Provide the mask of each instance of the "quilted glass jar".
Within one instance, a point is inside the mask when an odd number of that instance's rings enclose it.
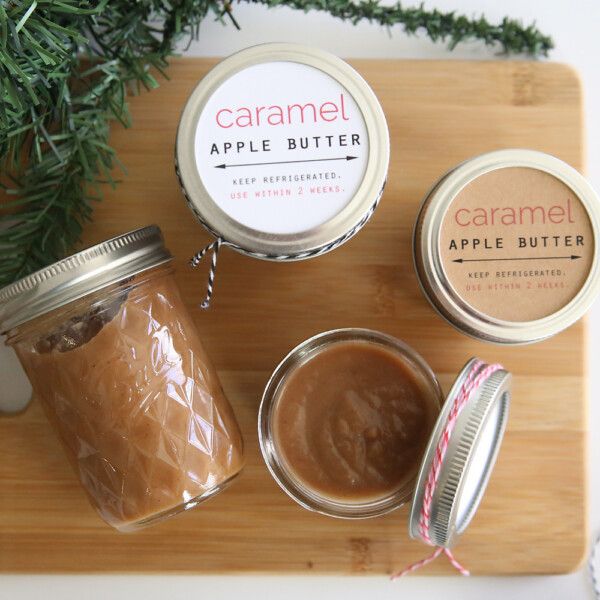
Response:
[[[239,473],[243,465],[242,439],[235,417],[178,291],[172,274],[171,259],[157,227],[147,227],[94,246],[0,290],[0,327],[7,335],[7,344],[13,346],[51,423],[58,433],[69,458],[93,506],[107,523],[122,531],[133,530],[192,507],[221,490]]]

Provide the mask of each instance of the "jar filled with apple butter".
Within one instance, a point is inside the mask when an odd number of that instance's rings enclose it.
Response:
[[[224,488],[240,471],[243,465],[242,437],[233,412],[177,288],[169,255],[158,227],[150,226],[108,240],[38,271],[0,290],[0,328],[17,354],[48,417],[57,432],[68,457],[92,505],[106,522],[121,531],[131,531],[195,506]]]
[[[356,329],[345,329],[325,333],[310,339],[295,350],[280,364],[268,385],[263,398],[259,420],[259,434],[265,459],[276,479],[289,494],[304,506],[333,516],[359,518],[384,514],[411,498],[419,464],[442,403],[442,392],[433,372],[420,356],[400,340],[375,331]]]

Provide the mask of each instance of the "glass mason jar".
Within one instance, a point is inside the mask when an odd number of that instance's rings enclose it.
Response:
[[[379,516],[400,507],[412,498],[422,458],[443,402],[441,387],[431,368],[412,348],[394,337],[368,329],[348,328],[324,332],[308,339],[291,351],[275,369],[265,389],[259,411],[258,428],[261,451],[272,476],[286,493],[303,507],[329,516],[353,519]],[[282,400],[289,389],[289,395],[300,399],[297,406],[285,409]],[[342,355],[349,350],[361,352],[352,359]],[[321,365],[306,369],[312,361],[316,366],[321,358]],[[310,397],[313,393],[316,401],[311,407]]]
[[[7,336],[6,343],[14,348],[47,415],[59,435],[68,456],[93,506],[105,521],[120,531],[134,530],[193,507],[223,489],[243,467],[243,444],[238,424],[175,284],[170,257],[158,227],[151,226],[125,234],[73,255],[0,290],[0,328]]]

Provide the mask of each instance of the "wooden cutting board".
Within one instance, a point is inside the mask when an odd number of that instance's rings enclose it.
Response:
[[[136,534],[118,534],[103,524],[91,509],[36,401],[23,415],[0,419],[0,570],[11,572],[265,572],[386,574],[428,554],[428,548],[407,538],[407,506],[385,517],[352,523],[305,512],[282,493],[265,469],[257,444],[256,417],[262,390],[272,369],[290,348],[314,333],[337,327],[358,326],[382,330],[405,340],[425,357],[447,389],[458,369],[472,355],[504,363],[516,376],[508,431],[488,491],[474,521],[454,553],[476,574],[558,573],[576,569],[586,550],[586,468],[585,325],[582,321],[552,340],[527,347],[498,347],[474,341],[454,331],[433,312],[418,288],[411,260],[411,230],[420,200],[437,177],[462,160],[482,152],[509,147],[527,147],[551,153],[581,169],[583,160],[581,87],[577,76],[565,65],[523,62],[351,61],[372,86],[384,106],[393,142],[388,186],[373,219],[355,239],[326,256],[300,263],[276,264],[248,258],[227,249],[222,251],[213,307],[206,313],[197,308],[205,290],[205,268],[191,272],[186,260],[210,238],[184,205],[173,170],[173,147],[178,118],[187,95],[215,60],[182,59],[173,62],[168,83],[131,101],[134,125],[128,132],[115,124],[111,139],[128,171],[123,183],[98,206],[84,241],[87,245],[151,222],[159,224],[176,259],[178,282],[241,423],[246,443],[247,467],[235,485],[200,508]],[[421,573],[451,573],[443,557]]]

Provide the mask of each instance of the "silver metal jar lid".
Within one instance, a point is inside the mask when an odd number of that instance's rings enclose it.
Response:
[[[153,225],[129,232],[88,248],[37,271],[5,287],[0,290],[0,332],[5,333],[15,327],[101,289],[116,283],[125,278],[170,261],[172,257],[164,245],[163,237],[159,228]]]
[[[507,423],[510,394],[511,375],[498,365],[488,365],[477,359],[470,359],[455,381],[439,416],[427,447],[418,477],[409,520],[409,533],[412,538],[420,539],[434,546],[450,548],[469,525],[480,503],[495,463]],[[462,408],[456,413],[456,398],[469,390]],[[437,478],[434,485],[429,485],[435,471]]]
[[[351,238],[367,221],[375,210],[385,183],[389,159],[389,135],[383,111],[373,91],[354,69],[334,55],[309,47],[284,43],[271,43],[248,48],[222,61],[205,76],[191,94],[184,108],[179,125],[176,144],[176,169],[185,198],[196,217],[222,243],[248,255],[267,260],[301,260],[328,252]],[[364,161],[364,173],[349,201],[324,221],[309,226],[304,230],[284,232],[248,225],[222,208],[208,188],[205,177],[226,178],[233,171],[242,178],[241,194],[244,190],[243,181],[256,176],[260,180],[265,173],[264,169],[256,174],[256,160],[238,158],[236,165],[229,165],[230,156],[208,155],[197,158],[197,134],[203,112],[211,100],[228,81],[249,69],[269,65],[290,65],[302,65],[318,71],[348,93],[349,97],[358,108],[368,139],[368,155]],[[309,155],[309,160],[284,160],[283,163],[305,163],[328,165],[339,164],[325,161],[349,161],[344,171],[354,177],[362,160],[355,160],[350,149],[342,148],[335,157],[320,150],[318,156]],[[226,96],[232,107],[247,100],[260,86],[246,85]],[[257,127],[251,127],[238,132],[238,139],[232,134],[231,140],[242,139],[248,144]],[[333,119],[335,105],[327,101],[325,120]],[[285,83],[275,81],[272,85],[282,90],[286,89]],[[318,133],[314,126],[310,133],[303,130],[302,136]],[[282,211],[275,207],[270,213],[281,215]],[[260,110],[274,107],[260,106]],[[234,109],[224,108],[230,113]]]
[[[442,177],[429,192],[425,198],[416,221],[413,238],[413,254],[419,282],[427,298],[439,314],[460,331],[481,340],[503,344],[522,344],[536,342],[554,335],[568,327],[584,315],[600,292],[600,261],[597,246],[600,242],[600,200],[591,186],[579,172],[557,158],[541,152],[521,149],[506,149],[485,154],[466,161]],[[594,254],[586,279],[572,299],[555,312],[532,320],[509,320],[494,317],[472,306],[453,286],[445,269],[440,240],[443,234],[446,215],[452,203],[464,189],[478,178],[491,172],[513,167],[530,169],[551,175],[570,189],[585,211],[589,220]],[[511,270],[516,270],[518,264],[544,264],[504,262]],[[579,256],[563,256],[557,258],[578,259]],[[555,258],[550,251],[549,260]]]

